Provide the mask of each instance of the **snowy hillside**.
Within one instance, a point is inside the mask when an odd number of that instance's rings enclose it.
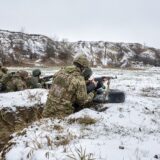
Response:
[[[119,104],[104,104],[109,108],[103,112],[98,112],[92,109],[85,109],[61,120],[53,119],[42,119],[34,123],[17,133],[15,133],[2,153],[2,159],[9,160],[28,160],[26,159],[35,160],[73,160],[71,159],[80,160],[80,157],[85,157],[84,160],[89,160],[93,159],[98,160],[148,160],[160,159],[160,91],[160,85],[159,87],[160,77],[159,68],[150,68],[143,70],[128,70],[106,69],[94,69],[94,76],[109,75],[113,76],[117,74],[117,78],[111,82],[111,88],[123,90],[126,95],[126,99],[125,103]],[[46,91],[39,90],[43,98],[43,103],[46,98]],[[7,94],[2,94],[1,96],[8,98]],[[20,92],[16,92],[15,97],[16,96]],[[2,103],[5,103],[4,97],[3,99]],[[10,99],[10,105],[13,99]],[[23,103],[27,102],[25,99]]]
[[[137,43],[117,43],[100,41],[94,42],[79,41],[77,42],[57,41],[42,35],[25,34],[25,33],[0,30],[0,58],[3,63],[9,65],[21,65],[34,66],[41,65],[41,66],[45,65],[49,65],[53,66],[71,64],[74,56],[78,53],[83,53],[87,55],[91,62],[92,66],[100,66],[104,67],[108,66],[112,67],[127,67],[139,65],[145,65],[149,64],[155,66],[160,66],[160,49],[151,48]]]

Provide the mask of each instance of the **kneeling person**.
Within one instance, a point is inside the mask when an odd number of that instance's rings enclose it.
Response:
[[[81,55],[74,59],[73,64],[75,65],[63,68],[54,75],[54,79],[50,90],[49,93],[45,108],[44,107],[43,115],[44,117],[48,117],[61,118],[68,115],[72,114],[74,111],[74,106],[72,106],[76,103],[80,105],[80,106],[84,106],[87,107],[87,103],[91,102],[94,96],[94,95],[91,91],[88,95],[87,92],[85,80],[83,74],[84,70],[89,67],[89,62],[85,56]]]

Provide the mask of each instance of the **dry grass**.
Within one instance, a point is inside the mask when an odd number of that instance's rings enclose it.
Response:
[[[23,130],[18,132],[17,131],[16,136],[22,136],[26,134],[26,130]]]
[[[141,91],[144,92],[149,92],[154,90],[154,88],[152,87],[145,87],[147,88],[142,88]]]
[[[54,146],[54,142],[51,137],[50,137],[46,135],[47,142],[47,146],[49,146],[52,150]]]
[[[68,138],[70,137],[64,137],[62,138],[56,142],[55,141],[55,145],[58,147],[59,146],[65,146],[69,144],[71,140],[71,139]]]
[[[75,123],[77,123],[85,125],[91,125],[96,123],[97,121],[97,120],[88,116],[83,116],[85,117],[76,118],[72,118],[68,119],[68,123],[70,124]]]
[[[153,97],[158,98],[159,96],[158,92],[157,92],[159,88],[147,87],[146,88],[142,88],[141,91],[141,96],[148,97]]]
[[[60,125],[54,125],[53,129],[59,131],[59,132],[63,131],[64,128]]]
[[[94,158],[92,153],[87,153],[85,148],[84,150],[81,145],[79,148],[75,147],[75,151],[74,153],[71,149],[71,154],[66,156],[68,157],[72,160],[95,160],[95,158]]]
[[[65,135],[62,136],[60,135],[56,137],[56,141],[54,143],[57,147],[60,146],[65,146],[69,144],[70,142],[71,141],[77,137],[74,136],[70,133],[68,133],[68,134],[64,136]]]

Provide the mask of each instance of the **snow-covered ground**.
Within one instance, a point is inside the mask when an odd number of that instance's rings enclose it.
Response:
[[[110,108],[103,112],[98,112],[92,109],[85,109],[61,120],[53,119],[41,119],[19,133],[14,135],[14,138],[9,142],[14,144],[9,147],[9,148],[5,156],[6,160],[27,160],[25,159],[37,160],[89,160],[93,159],[98,160],[143,160],[160,159],[160,68],[148,68],[141,70],[128,70],[106,69],[94,69],[94,73],[93,77],[105,75],[117,76],[118,77],[111,82],[111,88],[123,90],[126,95],[126,102],[119,104],[106,104],[104,105]],[[49,69],[47,73],[50,74],[56,72]],[[41,94],[44,101],[47,94]],[[19,100],[21,106],[21,99],[20,101]]]
[[[16,111],[16,107],[30,107],[35,105],[36,104],[45,104],[46,102],[48,91],[45,89],[27,89],[27,90],[16,92],[12,92],[0,94],[0,109],[5,108],[10,108],[10,110],[15,111]]]

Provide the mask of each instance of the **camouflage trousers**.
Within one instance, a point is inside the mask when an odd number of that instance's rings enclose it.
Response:
[[[73,113],[74,111],[74,110],[71,103],[68,101],[61,101],[61,103],[58,103],[53,100],[52,101],[49,97],[46,104],[46,106],[44,108],[42,116],[46,118],[48,117],[59,118],[60,118],[60,119],[65,117]]]

